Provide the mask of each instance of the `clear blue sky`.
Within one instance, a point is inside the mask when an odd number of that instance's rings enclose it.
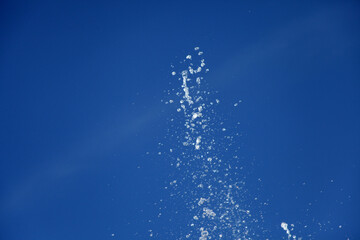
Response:
[[[359,13],[360,3],[355,1],[204,1],[2,1],[0,7],[0,238],[9,240],[106,239],[129,239],[145,239],[149,225],[147,221],[157,214],[153,205],[160,197],[170,167],[164,162],[144,153],[157,151],[157,144],[164,134],[163,128],[169,110],[160,101],[172,80],[170,64],[181,59],[197,45],[204,51],[210,71],[206,80],[210,88],[218,91],[226,107],[242,98],[243,103],[232,117],[242,122],[241,129],[245,134],[243,156],[254,163],[251,175],[254,179],[262,178],[261,188],[249,190],[263,200],[268,199],[270,204],[265,213],[267,228],[272,229],[276,238],[285,237],[280,227],[280,221],[310,226],[315,239],[359,239],[360,210],[359,206],[360,130]]]

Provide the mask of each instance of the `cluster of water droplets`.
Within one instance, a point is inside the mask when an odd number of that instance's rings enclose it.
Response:
[[[289,229],[289,225],[287,223],[283,222],[281,224],[281,228],[285,231],[288,237],[288,239],[292,239],[294,240],[298,239],[296,237],[296,235],[292,235],[291,233],[291,229],[292,230],[294,229],[294,225],[292,224],[291,224]],[[302,239],[300,238],[299,238],[300,240]]]
[[[175,106],[175,115],[169,118],[170,124],[165,142],[160,144],[164,151],[158,153],[171,160],[171,165],[176,169],[169,184],[166,188],[170,193],[170,197],[179,204],[183,204],[188,214],[181,214],[187,217],[186,225],[175,239],[197,239],[201,240],[220,239],[253,239],[254,234],[250,226],[259,220],[253,217],[248,205],[245,200],[246,192],[244,179],[241,175],[242,168],[238,161],[239,144],[235,144],[241,136],[234,125],[235,131],[227,131],[224,122],[214,109],[220,104],[220,100],[214,97],[214,93],[208,90],[203,81],[208,70],[202,53],[197,46],[192,54],[179,63],[183,66],[177,71],[174,66],[171,74],[179,87],[175,87],[168,92],[169,99],[165,100],[165,104],[171,104]],[[177,205],[172,208],[182,208]]]

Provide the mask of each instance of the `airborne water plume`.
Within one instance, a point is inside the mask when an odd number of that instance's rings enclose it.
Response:
[[[173,214],[187,217],[185,226],[176,228],[168,233],[177,239],[197,239],[201,240],[214,239],[254,239],[259,235],[260,223],[262,219],[261,213],[254,214],[251,210],[251,205],[247,200],[247,193],[243,167],[241,167],[239,154],[241,138],[241,134],[238,130],[239,123],[234,126],[225,126],[224,119],[216,112],[216,108],[220,103],[214,92],[210,91],[204,82],[206,74],[209,70],[203,57],[203,53],[197,46],[193,53],[186,56],[184,60],[180,62],[180,67],[173,67],[172,75],[178,86],[168,92],[168,98],[164,103],[176,105],[174,114],[169,121],[168,133],[166,138],[172,140],[160,145],[164,148],[160,153],[168,158],[175,170],[173,176],[166,188],[169,192],[170,196],[179,206],[172,206]],[[163,234],[150,232],[152,237],[160,236]],[[173,209],[183,209],[188,212],[184,214]],[[234,104],[236,108],[241,100]],[[229,127],[233,131],[228,131]]]

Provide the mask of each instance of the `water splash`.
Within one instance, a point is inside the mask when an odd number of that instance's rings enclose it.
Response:
[[[215,112],[216,106],[220,104],[220,100],[214,97],[214,92],[208,90],[203,80],[208,71],[203,54],[197,46],[193,55],[188,54],[181,63],[182,67],[179,71],[172,70],[171,74],[179,85],[168,92],[169,98],[165,103],[176,105],[176,115],[169,119],[170,124],[167,144],[160,144],[164,148],[169,148],[169,151],[163,150],[169,160],[176,170],[172,177],[177,179],[170,182],[168,189],[171,197],[178,205],[173,207],[180,208],[179,204],[184,206],[186,210],[186,214],[175,211],[175,213],[187,216],[186,226],[178,234],[172,233],[178,239],[197,239],[201,240],[216,239],[252,239],[258,234],[251,228],[260,221],[253,217],[249,205],[245,200],[247,194],[244,179],[241,175],[242,169],[237,161],[239,147],[235,143],[239,140],[240,135],[235,126],[233,131],[226,131],[223,119]],[[231,157],[227,156],[231,153]]]

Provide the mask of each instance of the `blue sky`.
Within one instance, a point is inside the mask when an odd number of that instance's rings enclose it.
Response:
[[[112,232],[117,239],[144,239],[148,236],[149,220],[155,218],[157,211],[153,204],[164,196],[163,188],[171,168],[165,160],[145,152],[156,153],[158,144],[166,133],[165,125],[171,110],[161,102],[172,81],[170,65],[182,60],[197,45],[204,51],[210,71],[205,79],[209,87],[216,91],[222,102],[219,112],[241,122],[244,165],[249,166],[249,192],[270,203],[264,214],[266,228],[272,229],[274,238],[286,237],[280,227],[280,221],[310,226],[315,239],[359,239],[359,162],[360,158],[359,31],[359,4],[355,1],[279,1],[275,3],[246,1],[116,1],[91,1],[85,2],[63,1],[2,1],[0,9],[0,106],[1,110],[0,155],[0,222],[2,239],[113,239]],[[235,112],[232,104],[240,99],[244,101]],[[262,179],[260,188],[250,183],[258,178]]]

